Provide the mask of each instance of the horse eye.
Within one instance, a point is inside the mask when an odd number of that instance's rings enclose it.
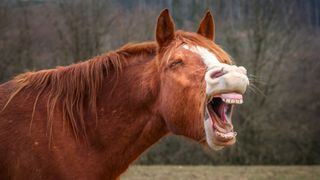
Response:
[[[178,59],[178,60],[173,61],[175,62],[170,63],[169,68],[172,68],[180,64],[184,64],[183,63],[182,59]]]

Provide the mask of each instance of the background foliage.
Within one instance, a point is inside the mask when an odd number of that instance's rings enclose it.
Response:
[[[0,81],[5,82],[15,75],[28,70],[33,70],[53,67],[59,65],[65,65],[89,58],[103,52],[120,47],[128,42],[134,42],[152,40],[156,18],[161,9],[165,7],[169,8],[179,29],[195,31],[202,17],[207,9],[211,9],[215,17],[217,36],[216,42],[229,52],[237,63],[246,66],[250,74],[251,85],[246,97],[244,105],[238,107],[234,119],[235,126],[238,132],[238,141],[236,145],[218,152],[213,152],[200,146],[193,142],[174,136],[167,137],[162,140],[141,157],[138,163],[145,164],[320,164],[320,121],[319,117],[320,101],[320,52],[320,2],[316,0],[206,0],[202,1],[192,0],[157,0],[153,1],[141,0],[133,1],[125,0],[0,0]]]

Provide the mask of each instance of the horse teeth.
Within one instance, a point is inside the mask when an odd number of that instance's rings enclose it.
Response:
[[[222,99],[225,103],[232,104],[242,104],[243,102],[243,100],[241,99]]]

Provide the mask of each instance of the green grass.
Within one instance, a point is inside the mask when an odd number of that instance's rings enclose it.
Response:
[[[126,173],[121,176],[121,180],[145,180],[149,179],[162,180],[162,179],[169,180],[192,180],[196,179],[205,180],[226,180],[230,179],[235,180],[320,180],[320,166],[132,166]]]

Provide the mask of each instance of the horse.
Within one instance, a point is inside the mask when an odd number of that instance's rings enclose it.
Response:
[[[243,103],[243,96],[249,83],[245,67],[235,65],[229,55],[215,43],[215,26],[212,14],[208,11],[202,20],[197,32],[187,32],[175,29],[174,23],[168,9],[163,9],[157,19],[154,41],[131,44],[125,45],[117,50],[98,55],[88,60],[67,66],[37,71],[31,71],[18,75],[0,86],[0,160],[0,179],[119,179],[121,174],[146,150],[160,139],[169,134],[181,135],[216,150],[233,145],[236,141],[236,133],[233,127],[231,118],[234,105]]]

